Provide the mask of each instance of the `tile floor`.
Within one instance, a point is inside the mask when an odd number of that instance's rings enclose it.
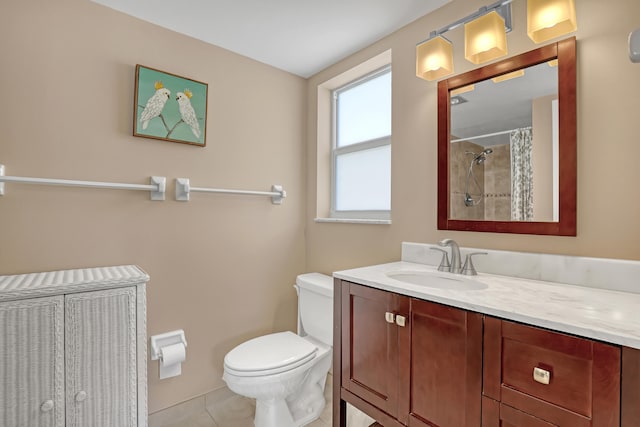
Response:
[[[149,427],[254,427],[253,420],[255,409],[255,401],[235,394],[226,388],[221,388],[205,395],[149,415]],[[308,427],[331,427],[332,417],[331,402],[332,376],[328,375],[325,396],[327,400],[327,405],[320,418],[308,425]],[[375,421],[354,408],[348,407],[348,427],[368,427]]]

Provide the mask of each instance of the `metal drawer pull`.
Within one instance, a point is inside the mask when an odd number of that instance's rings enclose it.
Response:
[[[394,313],[388,312],[386,312],[385,315],[385,320],[388,321],[386,322],[391,324],[395,323],[395,317]]]
[[[533,379],[537,382],[547,385],[550,383],[551,374],[552,373],[548,371],[537,367],[534,367],[533,372]]]
[[[406,322],[406,318],[405,317],[400,315],[396,315],[396,324],[401,327],[404,327]]]

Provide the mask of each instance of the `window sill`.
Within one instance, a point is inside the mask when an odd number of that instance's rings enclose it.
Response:
[[[320,223],[339,223],[362,224],[390,225],[392,222],[388,219],[367,219],[345,218],[315,218],[313,222]]]

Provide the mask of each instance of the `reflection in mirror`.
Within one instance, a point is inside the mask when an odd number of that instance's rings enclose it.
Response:
[[[438,230],[452,230],[576,236],[576,39],[572,37],[438,82]]]
[[[557,96],[558,78],[555,63],[545,62],[518,71],[450,91],[451,112],[450,119],[450,217],[454,219],[470,220],[517,221],[558,221],[558,121]]]

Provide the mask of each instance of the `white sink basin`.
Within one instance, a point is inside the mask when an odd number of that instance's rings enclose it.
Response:
[[[489,286],[485,284],[462,276],[449,273],[431,272],[420,272],[398,271],[386,273],[386,276],[392,279],[411,284],[433,288],[441,289],[460,290],[480,290],[485,289]]]

